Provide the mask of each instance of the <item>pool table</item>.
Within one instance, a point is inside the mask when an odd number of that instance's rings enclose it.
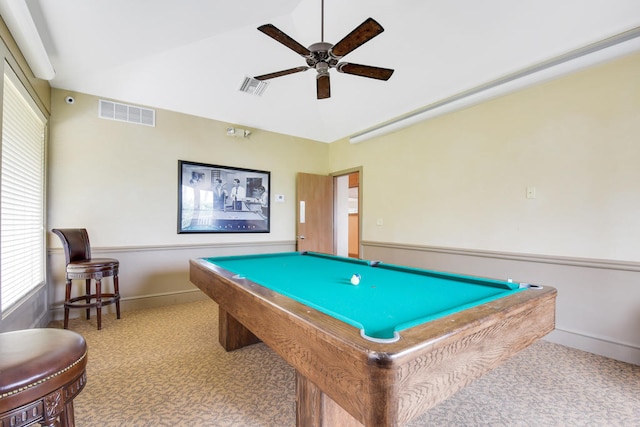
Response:
[[[190,280],[219,305],[218,340],[228,352],[262,340],[296,369],[297,426],[397,426],[407,423],[554,329],[556,289],[434,271],[309,252],[279,253],[190,259]],[[350,281],[355,274],[359,276],[359,283]]]

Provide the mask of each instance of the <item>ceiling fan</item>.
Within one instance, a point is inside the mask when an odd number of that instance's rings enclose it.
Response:
[[[387,81],[393,73],[393,69],[382,68],[345,62],[338,62],[346,55],[384,31],[383,27],[371,17],[366,20],[334,45],[324,41],[324,1],[322,1],[321,32],[321,42],[315,43],[306,48],[270,23],[260,26],[258,30],[299,54],[306,60],[307,66],[301,66],[254,77],[258,80],[266,80],[308,70],[314,68],[317,72],[316,81],[317,99],[330,98],[330,83],[329,70],[334,67],[338,72]]]

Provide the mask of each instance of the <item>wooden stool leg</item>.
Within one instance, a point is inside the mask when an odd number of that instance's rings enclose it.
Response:
[[[86,293],[86,303],[89,304],[91,303],[91,279],[86,279],[86,285],[85,283]],[[90,318],[90,308],[86,308],[86,319],[89,320]]]
[[[97,323],[98,328],[96,329],[101,330],[102,325],[101,324],[101,318],[102,302],[101,283],[101,279],[96,279],[96,301]]]
[[[75,427],[75,419],[74,414],[73,401],[69,401],[65,406],[64,411],[60,415],[60,427]]]
[[[114,292],[118,297],[118,299],[115,304],[116,305],[117,319],[121,319],[120,313],[120,309],[119,290],[119,286],[118,275],[116,274],[113,279],[114,287]]]
[[[69,308],[66,304],[71,298],[71,290],[72,282],[71,278],[66,280],[65,294],[64,315],[64,329],[68,329],[69,315]]]

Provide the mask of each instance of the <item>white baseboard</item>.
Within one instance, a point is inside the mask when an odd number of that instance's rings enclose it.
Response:
[[[178,304],[193,302],[209,298],[198,289],[192,290],[148,295],[130,298],[122,298],[120,306],[122,312],[146,309]],[[64,316],[64,312],[62,304],[50,308],[51,320],[63,320]],[[70,318],[77,318],[85,311],[81,309],[74,309],[70,311]],[[111,305],[103,307],[103,313],[115,313],[115,305]]]
[[[633,364],[640,365],[640,348],[632,346],[584,335],[578,333],[556,329],[544,338],[545,340],[570,347]]]

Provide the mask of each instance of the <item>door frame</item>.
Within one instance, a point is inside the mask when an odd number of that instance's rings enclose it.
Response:
[[[334,223],[335,225],[336,207],[337,205],[335,201],[336,193],[335,188],[336,178],[352,174],[357,172],[359,174],[358,185],[358,257],[362,260],[362,203],[363,181],[363,165],[329,173],[329,176],[333,178],[334,188],[334,202],[333,207]],[[337,254],[337,234],[338,232],[337,227],[334,227],[334,234],[333,243],[334,241],[333,253]]]

